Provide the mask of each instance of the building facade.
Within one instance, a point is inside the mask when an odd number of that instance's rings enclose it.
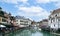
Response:
[[[49,17],[49,24],[50,28],[55,29],[56,29],[56,30],[60,28],[60,9],[56,9],[55,11],[54,9]]]
[[[3,8],[0,8],[0,23],[4,24],[5,25],[11,25],[16,26],[15,19],[15,17],[10,15],[12,14],[10,13],[6,13],[6,12],[1,9]]]
[[[48,25],[48,19],[42,19],[44,20],[40,21],[39,28],[41,28],[43,30],[49,31],[50,29]]]
[[[44,20],[40,21],[40,25],[39,23],[40,27],[45,26],[47,27],[48,25],[48,19],[42,19]]]
[[[1,23],[8,24],[6,23],[10,24],[10,15],[3,11],[0,11],[0,23]]]
[[[27,26],[31,25],[31,20],[27,18],[20,16],[16,16],[16,24],[20,27],[29,27]]]

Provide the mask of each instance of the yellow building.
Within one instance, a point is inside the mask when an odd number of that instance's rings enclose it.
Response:
[[[7,23],[6,18],[2,17],[0,17],[0,23]]]
[[[2,21],[2,17],[0,17],[0,24]]]
[[[0,23],[7,24],[9,25],[10,23],[10,15],[7,13],[3,11],[0,11]]]

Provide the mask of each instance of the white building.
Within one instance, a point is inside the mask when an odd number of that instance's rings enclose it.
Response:
[[[55,29],[56,29],[60,28],[60,9],[59,9],[52,11],[51,15],[49,17],[49,24],[50,28]]]
[[[16,16],[16,24],[20,26],[18,27],[29,27],[27,26],[31,25],[31,20],[27,18],[20,16]]]

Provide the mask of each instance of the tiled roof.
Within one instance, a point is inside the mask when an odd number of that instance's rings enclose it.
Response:
[[[55,10],[54,11],[53,9],[52,14],[59,13],[60,13],[60,8]]]
[[[14,18],[19,19],[29,20],[31,19],[26,18],[23,16],[17,16]]]
[[[48,22],[48,19],[44,19],[42,22],[43,22],[43,21]]]

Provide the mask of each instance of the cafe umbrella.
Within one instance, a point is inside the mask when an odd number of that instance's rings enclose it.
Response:
[[[0,25],[0,30],[1,34],[0,35],[4,36],[5,34],[4,29],[7,27],[3,25]]]

